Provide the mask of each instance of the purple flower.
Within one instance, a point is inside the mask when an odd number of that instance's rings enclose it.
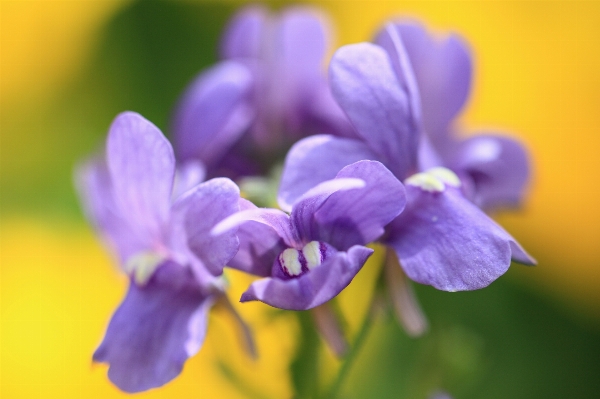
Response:
[[[297,138],[324,131],[336,135],[352,134],[352,128],[332,97],[323,72],[323,60],[327,50],[327,29],[321,16],[309,8],[290,8],[275,17],[262,7],[251,6],[244,9],[234,16],[224,33],[220,51],[223,61],[197,78],[186,92],[176,112],[173,127],[177,157],[181,160],[199,159],[212,170],[216,168],[231,174],[252,174],[261,171],[260,161],[270,163],[274,157],[282,156]],[[203,123],[206,118],[210,123]]]
[[[388,167],[397,178],[405,182],[407,193],[406,210],[389,225],[383,241],[394,249],[407,275],[415,281],[449,291],[478,289],[488,285],[508,269],[511,259],[527,264],[535,263],[514,239],[463,195],[464,184],[455,173],[444,167],[422,168],[423,160],[430,156],[423,151],[424,136],[422,132],[421,109],[418,86],[406,52],[395,29],[388,29],[390,44],[387,50],[375,44],[363,43],[341,47],[333,56],[330,67],[330,76],[333,95],[356,129],[358,139],[341,138],[323,135],[303,139],[291,149],[285,163],[279,195],[281,204],[292,203],[307,190],[323,181],[331,178],[345,165],[364,159],[378,160]]]
[[[412,68],[419,92],[423,127],[426,134],[421,144],[421,166],[427,168],[438,166],[446,166],[458,174],[466,187],[466,193],[473,202],[484,209],[519,205],[529,177],[528,157],[526,149],[516,140],[490,132],[483,132],[465,139],[456,138],[453,122],[464,106],[471,90],[472,72],[473,68],[471,53],[468,46],[461,37],[452,34],[439,40],[426,32],[423,26],[415,22],[401,22],[388,25],[378,33],[375,42],[387,50],[392,58],[396,58],[398,46],[393,42],[401,40]]]
[[[331,299],[348,285],[374,250],[363,246],[377,239],[383,234],[385,225],[395,218],[404,208],[404,187],[380,162],[362,161],[345,167],[333,179],[323,182],[309,190],[288,208],[290,214],[274,209],[257,208],[248,202],[240,212],[227,218],[214,229],[214,234],[221,234],[239,226],[240,250],[229,266],[266,278],[254,282],[242,296],[241,302],[258,300],[278,308],[294,310],[306,310],[317,306]]]
[[[105,159],[91,160],[78,171],[78,183],[87,213],[118,258],[124,270],[130,277],[130,286],[125,298],[112,317],[103,340],[93,355],[94,361],[109,363],[109,380],[126,392],[138,392],[163,385],[178,375],[187,359],[198,351],[205,337],[208,310],[223,293],[219,278],[224,266],[236,253],[239,244],[234,231],[215,238],[208,233],[217,222],[239,210],[239,190],[229,179],[215,179],[195,185],[203,176],[202,170],[198,165],[190,164],[176,172],[172,147],[157,127],[136,113],[126,112],[117,116],[109,130]]]

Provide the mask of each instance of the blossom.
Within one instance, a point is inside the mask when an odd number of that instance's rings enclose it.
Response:
[[[278,15],[272,15],[262,7],[250,6],[235,15],[224,32],[220,48],[221,62],[197,77],[183,96],[175,113],[172,130],[174,134],[176,154],[179,160],[199,159],[211,169],[220,169],[222,173],[255,174],[261,170],[261,162],[271,162],[274,157],[282,157],[293,142],[302,137],[319,132],[326,132],[338,135],[352,134],[352,130],[343,113],[332,98],[323,70],[323,59],[327,50],[327,29],[325,20],[313,9],[296,7],[286,9]],[[203,123],[206,118],[210,124]]]
[[[507,270],[512,259],[525,264],[534,264],[533,260],[510,235],[499,226],[465,196],[463,181],[452,171],[444,167],[422,168],[423,159],[427,158],[422,149],[423,135],[419,89],[406,52],[395,30],[390,27],[387,31],[391,45],[387,50],[375,44],[361,43],[342,47],[334,54],[330,66],[330,76],[333,95],[356,129],[357,139],[318,135],[301,140],[290,151],[286,159],[279,196],[282,203],[291,203],[309,189],[332,176],[345,165],[364,159],[379,160],[406,184],[406,209],[388,226],[386,236],[381,240],[394,249],[404,270],[411,279],[447,291],[478,289],[487,286]]]
[[[472,202],[485,209],[516,205],[520,203],[530,174],[526,149],[516,140],[494,132],[481,132],[466,138],[457,138],[454,121],[464,106],[471,90],[473,65],[471,53],[468,46],[460,36],[454,34],[438,39],[429,34],[421,24],[411,21],[405,21],[387,25],[377,34],[375,42],[384,48],[393,58],[396,51],[395,39],[401,41],[414,74],[415,81],[418,88],[422,113],[422,123],[425,134],[421,143],[421,165],[425,168],[440,166],[448,167],[458,174],[466,189],[463,190]]]
[[[239,245],[234,230],[217,238],[208,234],[217,221],[239,210],[239,190],[229,179],[215,179],[196,185],[202,177],[202,169],[197,165],[191,164],[179,170],[177,179],[173,149],[158,128],[135,112],[125,112],[116,117],[109,130],[105,159],[91,160],[78,171],[78,183],[87,214],[115,252],[123,269],[131,277],[128,292],[109,323],[104,339],[93,355],[94,361],[109,363],[109,380],[126,392],[138,392],[163,385],[178,375],[187,359],[198,351],[205,337],[208,311],[214,302],[222,296],[222,285],[219,278],[224,265],[233,257]]]
[[[259,208],[248,202],[239,213],[234,214],[215,227],[213,234],[221,234],[239,225],[240,250],[229,266],[266,278],[255,281],[241,297],[242,302],[258,300],[278,308],[294,310],[306,310],[322,304],[331,299],[347,286],[362,267],[373,250],[364,246],[380,237],[384,231],[384,227],[404,209],[404,187],[380,162],[362,161],[343,167],[333,179],[323,182],[309,190],[288,208],[290,214],[275,209]]]

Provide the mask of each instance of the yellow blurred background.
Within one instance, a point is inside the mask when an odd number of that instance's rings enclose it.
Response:
[[[312,1],[331,14],[337,45],[369,40],[381,23],[392,16],[421,18],[430,28],[442,33],[451,30],[462,34],[471,44],[475,58],[475,88],[461,122],[470,130],[486,126],[506,131],[525,142],[532,153],[534,177],[526,204],[521,211],[498,215],[498,219],[539,261],[537,268],[512,267],[507,277],[550,297],[567,312],[592,325],[600,319],[600,156],[600,2],[592,1],[351,1]],[[68,124],[52,114],[54,104],[82,73],[101,38],[103,27],[131,2],[123,1],[0,1],[0,15],[0,217],[0,397],[12,398],[125,397],[106,381],[104,367],[90,365],[91,354],[100,339],[109,318],[127,286],[89,227],[81,219],[46,213],[35,207],[15,206],[14,192],[24,192],[42,202],[50,186],[28,187],[42,169],[53,163],[73,164],[77,159],[63,158],[61,151],[66,136],[55,131]],[[286,366],[294,349],[294,337],[298,328],[294,318],[272,318],[259,303],[238,308],[257,330],[261,360],[255,363],[244,357],[226,316],[217,312],[212,314],[207,341],[199,354],[187,364],[182,376],[165,388],[140,395],[144,397],[248,397],[241,392],[258,392],[255,397],[291,397],[291,388]],[[234,299],[247,283],[247,278],[231,272]],[[241,359],[233,365],[226,364],[231,356]],[[220,367],[232,367],[229,379]],[[11,205],[7,210],[3,203],[11,196]],[[68,126],[77,135],[77,122]],[[82,145],[79,158],[89,150]],[[359,278],[371,282],[371,274]]]

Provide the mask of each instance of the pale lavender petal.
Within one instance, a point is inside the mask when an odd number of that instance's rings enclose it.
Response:
[[[270,276],[273,262],[281,252],[287,248],[283,241],[273,228],[264,224],[253,221],[247,221],[239,226],[237,233],[239,241],[239,249],[235,256],[228,264],[229,267],[262,277]],[[240,210],[258,209],[255,205],[241,197],[240,202]]]
[[[490,209],[506,206],[516,206],[520,204],[530,175],[530,170],[527,151],[523,145],[514,139],[492,134],[481,134],[461,141],[458,145],[452,161],[452,167],[462,175],[466,175],[472,181],[474,193],[472,200],[481,208]]]
[[[178,161],[193,159],[201,160],[208,167],[214,166],[235,143],[248,128],[254,117],[255,113],[250,97],[254,79],[247,67],[240,63],[232,61],[223,61],[210,69],[200,74],[189,87],[183,96],[176,110],[173,121],[172,129]]]
[[[173,212],[171,238],[178,241],[173,243],[174,247],[181,248],[181,238],[185,237],[184,242],[192,252],[213,275],[220,275],[225,265],[237,252],[239,244],[235,229],[225,232],[218,236],[211,235],[211,231],[218,222],[239,211],[239,189],[232,181],[226,178],[215,178],[201,184],[189,191],[173,205]]]
[[[218,236],[238,227],[243,224],[250,221],[257,222],[270,227],[284,242],[289,247],[297,247],[301,243],[291,226],[290,217],[285,213],[277,209],[261,208],[243,210],[228,217],[216,225],[212,230],[211,234]]]
[[[342,169],[335,179],[356,178],[363,180],[367,185],[361,189],[335,192],[326,199],[314,215],[314,221],[318,234],[313,239],[327,242],[339,250],[344,250],[354,245],[365,245],[379,238],[384,232],[384,227],[394,219],[404,209],[406,202],[405,190],[403,186],[389,170],[379,162],[373,161],[359,161]]]
[[[250,6],[239,11],[230,21],[224,32],[220,47],[220,54],[223,59],[233,59],[256,58],[260,57],[266,33],[266,24],[268,16],[268,12],[265,8],[258,6]]]
[[[130,256],[148,248],[149,242],[146,235],[138,237],[137,230],[132,228],[126,218],[124,218],[116,204],[113,195],[112,184],[107,167],[103,159],[93,159],[79,166],[76,171],[76,186],[87,217],[99,231],[108,245],[116,254],[120,261],[120,264],[124,264]]]
[[[472,63],[470,50],[466,43],[457,35],[451,34],[442,40],[438,40],[428,33],[423,26],[416,22],[402,22],[394,25],[409,56],[418,84],[422,103],[423,121],[425,129],[435,141],[447,132],[447,127],[451,120],[455,118],[466,102],[471,88],[472,74]],[[378,44],[382,35],[377,38]]]
[[[117,387],[126,392],[139,392],[164,385],[180,373],[186,360],[198,351],[205,338],[208,312],[213,302],[213,298],[202,294],[189,270],[171,262],[160,266],[147,285],[140,287],[132,283],[124,300],[114,314],[107,329],[105,337],[93,356],[95,362],[109,363],[108,377]]]
[[[303,106],[306,120],[311,132],[319,134],[324,133],[331,134],[337,137],[344,137],[357,139],[359,136],[346,115],[334,99],[327,81],[324,78],[319,80],[314,89],[307,98]]]
[[[428,192],[411,185],[406,186],[408,200],[406,209],[390,226],[388,242],[395,250],[402,266],[409,277],[419,283],[431,285],[438,289],[448,291],[474,290],[487,286],[508,270],[512,258],[527,264],[534,264],[535,260],[528,256],[508,233],[463,196],[458,189],[449,187],[442,192]]]
[[[206,176],[206,169],[202,163],[197,161],[192,160],[179,165],[176,170],[173,192],[172,198],[173,202],[175,200],[187,191],[204,181]]]
[[[169,217],[175,169],[175,160],[172,147],[168,141],[157,127],[137,113],[131,112],[124,112],[116,117],[110,128],[107,142],[106,157],[116,203],[122,216],[127,218],[131,226],[137,230],[140,237],[145,235],[148,240],[160,242]]]
[[[279,205],[283,210],[291,211],[292,204],[296,202],[303,194],[313,187],[325,181],[335,178],[342,168],[357,161],[376,159],[377,155],[362,142],[357,140],[338,138],[327,135],[315,135],[302,140],[295,144],[287,154],[282,174],[278,198]]]
[[[346,252],[339,252],[334,254],[322,264],[316,267],[307,273],[297,278],[286,280],[275,278],[267,278],[255,281],[241,297],[241,302],[257,300],[278,308],[292,310],[306,310],[325,303],[337,295],[347,286],[362,267],[374,250],[361,246],[354,246]]]
[[[410,97],[396,76],[387,52],[381,47],[368,43],[360,43],[342,47],[334,54],[330,66],[330,73],[332,92],[341,107],[346,113],[361,137],[373,150],[380,154],[379,158],[398,178],[404,178],[416,168],[419,132],[414,123],[414,118]]]

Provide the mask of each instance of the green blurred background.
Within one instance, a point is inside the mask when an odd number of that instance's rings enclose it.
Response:
[[[454,30],[471,42],[476,61],[474,91],[461,121],[467,129],[486,127],[502,129],[525,141],[533,155],[534,177],[527,202],[520,211],[495,216],[540,262],[535,269],[514,265],[507,274],[483,291],[445,294],[423,286],[415,287],[432,327],[429,334],[417,340],[408,338],[387,312],[380,313],[341,393],[352,398],[420,398],[437,386],[460,398],[596,398],[600,389],[600,144],[600,2],[592,1],[381,1],[312,1],[331,17],[335,46],[369,39],[384,19],[399,15],[417,18],[439,32]],[[81,215],[72,185],[73,165],[101,147],[109,124],[117,113],[126,110],[138,111],[167,133],[169,116],[180,93],[196,73],[216,60],[216,45],[223,25],[242,2],[142,1],[0,1],[0,322],[0,394],[1,398],[103,398],[124,396],[107,381],[104,366],[91,366],[91,355],[115,306],[119,303],[127,285]],[[182,376],[164,388],[138,395],[142,397],[283,398],[306,392],[315,373],[326,386],[340,365],[305,326],[306,317],[272,311],[259,303],[237,307],[256,331],[261,358],[254,363],[244,355],[227,315],[213,311],[205,347],[187,364]],[[366,266],[338,301],[348,318],[350,339],[356,334],[378,269],[374,261]],[[234,302],[249,280],[245,276],[230,272]],[[286,2],[270,2],[277,9]]]

